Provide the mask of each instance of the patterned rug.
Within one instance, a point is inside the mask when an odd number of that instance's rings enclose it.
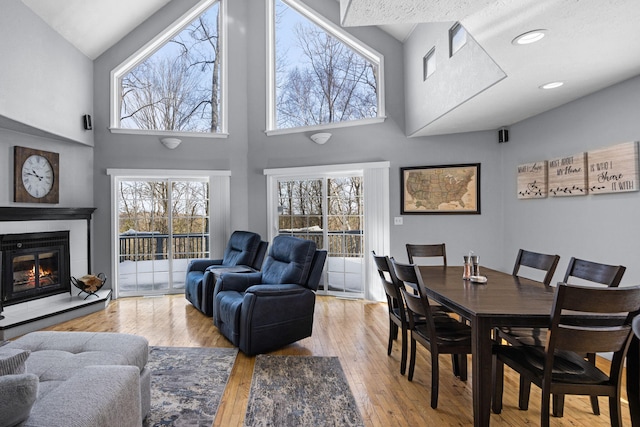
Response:
[[[151,368],[151,411],[143,423],[143,427],[162,426],[170,426],[211,427],[223,393],[239,350],[230,348],[192,348],[170,347],[151,347],[147,367]]]
[[[244,427],[271,426],[275,427],[296,426],[360,426],[364,425],[344,373],[337,357],[281,356],[258,355],[256,359]]]

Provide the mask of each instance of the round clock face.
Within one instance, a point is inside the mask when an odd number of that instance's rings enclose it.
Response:
[[[53,169],[50,163],[45,157],[38,155],[31,155],[23,162],[21,178],[25,189],[33,198],[41,198],[47,195],[53,187],[54,177]]]

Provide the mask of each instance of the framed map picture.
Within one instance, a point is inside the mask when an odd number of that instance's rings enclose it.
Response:
[[[462,164],[431,166],[409,167],[401,168],[401,214],[480,214],[480,163]]]

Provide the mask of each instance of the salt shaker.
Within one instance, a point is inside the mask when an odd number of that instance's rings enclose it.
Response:
[[[463,256],[464,262],[463,276],[461,277],[465,280],[466,280],[470,279],[471,273],[471,268],[470,257],[468,256]]]

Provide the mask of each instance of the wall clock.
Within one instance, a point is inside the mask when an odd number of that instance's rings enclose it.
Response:
[[[59,203],[59,154],[51,152],[39,150],[24,147],[14,146],[14,202],[39,203]]]

